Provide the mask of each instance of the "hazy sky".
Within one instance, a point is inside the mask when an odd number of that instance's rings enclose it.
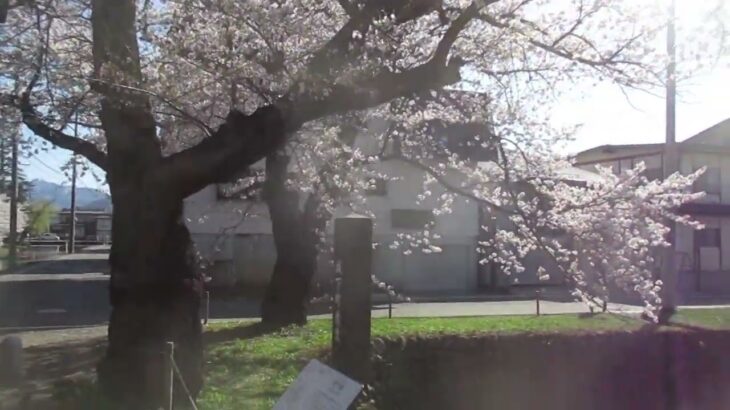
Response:
[[[568,151],[575,152],[603,144],[629,144],[663,142],[665,137],[665,103],[664,96],[654,96],[643,92],[633,91],[624,95],[615,85],[603,84],[589,90],[579,90],[564,97],[554,110],[556,125],[584,124],[579,130],[575,141],[567,147]],[[691,79],[679,84],[677,107],[677,140],[682,141],[717,123],[730,118],[730,68],[717,68],[711,72]]]

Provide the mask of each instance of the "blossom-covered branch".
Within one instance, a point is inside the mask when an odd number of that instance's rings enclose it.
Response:
[[[225,124],[209,137],[196,146],[169,157],[161,171],[163,179],[170,179],[172,184],[179,184],[179,193],[184,197],[210,183],[227,179],[241,169],[247,167],[262,158],[281,144],[289,134],[297,131],[303,124],[326,116],[373,107],[399,97],[406,96],[425,90],[436,89],[458,82],[461,78],[459,71],[463,63],[459,60],[447,61],[449,49],[459,31],[465,27],[469,19],[461,18],[454,23],[453,30],[448,31],[431,59],[420,65],[402,72],[384,70],[367,80],[350,85],[334,85],[322,95],[306,95],[297,99],[287,96],[272,105],[260,108],[249,117],[234,111],[229,114]]]

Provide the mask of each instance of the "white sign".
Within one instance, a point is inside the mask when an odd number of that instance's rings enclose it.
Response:
[[[339,372],[327,366],[316,360],[311,360],[276,404],[273,410],[346,410],[360,392],[362,385],[356,382]]]

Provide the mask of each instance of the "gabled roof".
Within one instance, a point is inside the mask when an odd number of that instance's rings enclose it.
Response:
[[[721,145],[730,146],[730,118],[716,124],[685,140],[680,144],[702,144]]]
[[[665,145],[662,143],[652,143],[648,144],[622,144],[616,145],[606,144],[579,152],[574,156],[583,155],[598,153],[615,153],[619,151],[626,150],[650,150],[654,148],[658,150]]]
[[[706,150],[709,146],[716,147],[726,152],[723,148],[730,148],[730,117],[720,123],[716,124],[697,134],[679,143],[682,147],[691,150],[695,149]],[[656,150],[657,153],[662,150],[664,143],[651,143],[649,144],[641,144],[603,145],[582,151],[574,155],[575,158],[586,157],[597,154],[612,154],[629,151],[629,152],[642,151],[641,155]]]

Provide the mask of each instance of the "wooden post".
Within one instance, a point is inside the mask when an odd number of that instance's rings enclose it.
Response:
[[[339,285],[336,321],[333,349],[333,361],[336,368],[346,375],[365,385],[370,380],[370,351],[372,266],[372,219],[354,214],[335,220],[335,255],[341,267],[342,274]]]
[[[536,296],[536,312],[537,316],[539,316],[541,315],[540,304],[540,298],[541,294],[540,290],[537,290],[535,294]]]
[[[209,321],[210,309],[210,291],[206,291],[205,294],[205,308],[204,325],[207,325]]]
[[[165,410],[173,410],[174,402],[174,371],[173,364],[175,347],[174,346],[174,342],[167,342],[165,346],[165,350],[163,354],[164,367],[163,372],[163,390],[165,395],[164,400]]]
[[[77,165],[76,163],[77,159],[76,155],[72,155],[72,173],[70,218],[68,238],[67,253],[71,254],[75,253],[76,227],[76,191],[77,169]]]
[[[389,293],[388,310],[388,318],[391,319],[392,317],[392,298]]]
[[[332,316],[332,322],[331,343],[333,350],[335,345],[338,334],[339,315],[338,306],[340,299],[339,289],[340,283],[340,271],[339,264],[337,264],[336,269],[336,276],[332,282],[332,300],[331,304]]]

